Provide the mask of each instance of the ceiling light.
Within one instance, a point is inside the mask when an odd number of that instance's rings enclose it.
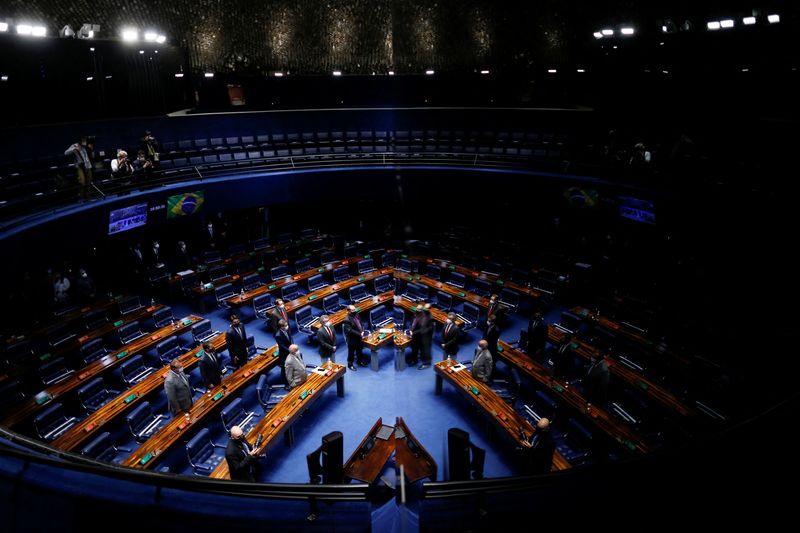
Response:
[[[491,74],[489,70],[482,70],[481,69],[480,74],[485,75]]]
[[[181,72],[177,73],[174,74],[175,78],[181,78],[185,75]]]
[[[726,19],[719,22],[722,28],[730,28],[734,27],[734,20],[730,19]]]
[[[603,34],[601,32],[597,31],[598,32],[594,32],[593,34],[596,39],[599,39],[603,37]]]
[[[212,72],[206,72],[205,74],[204,72],[204,77],[208,78],[212,78],[214,77],[214,73]]]
[[[780,16],[777,14],[770,14],[772,15],[768,15],[767,19],[769,23],[776,23],[780,22]]]
[[[427,75],[432,75],[436,72],[432,69],[429,69],[425,71],[426,76]]]
[[[155,42],[158,36],[155,32],[151,31],[148,31],[144,33],[144,40],[148,42]]]
[[[16,26],[16,30],[18,35],[30,35],[32,32],[32,28],[30,25],[26,24],[20,24]]]
[[[395,72],[393,71],[388,71],[388,75],[393,76],[395,75]]]
[[[341,76],[342,72],[338,70],[336,70],[332,72],[333,77],[334,76]]]
[[[747,17],[743,17],[742,21],[744,25],[754,25],[756,22],[756,17],[754,16],[751,16]]]
[[[6,32],[8,29],[8,23],[4,22],[0,22],[0,32]]]
[[[707,26],[708,30],[717,30],[721,28],[720,22],[716,21],[711,21],[707,23]]]
[[[275,72],[274,75],[276,77],[282,77],[283,75],[283,73],[281,72]]]
[[[557,73],[557,70],[555,69],[548,69],[548,73]]]
[[[577,73],[585,73],[585,69],[579,68],[577,69]]]
[[[629,27],[625,27],[620,30],[623,35],[633,35],[635,31],[634,28]]]
[[[4,75],[0,76],[0,81],[7,82],[9,78],[8,75]]]
[[[127,28],[122,30],[121,34],[124,41],[132,42],[138,40],[138,30],[130,28]]]
[[[606,36],[610,36],[614,35],[614,30],[612,29],[605,29],[601,30],[602,35]]]
[[[156,42],[160,44],[163,44],[166,40],[166,36],[162,35],[158,35],[156,39]]]
[[[662,28],[662,33],[666,33],[668,32],[668,28],[667,25],[662,25],[661,30]]]

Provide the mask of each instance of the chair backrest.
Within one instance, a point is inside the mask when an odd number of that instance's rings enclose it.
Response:
[[[40,438],[52,440],[52,437],[46,437],[49,433],[68,420],[65,414],[61,403],[55,403],[34,417],[33,423],[36,431]]]
[[[381,275],[374,279],[375,292],[379,294],[387,291],[391,290],[391,281],[389,275]]]
[[[26,398],[22,388],[20,382],[17,380],[10,380],[0,385],[0,411],[3,411],[19,403]]]
[[[262,374],[259,379],[257,383],[256,390],[257,398],[262,408],[266,408],[267,402],[269,398],[270,391],[267,374]]]
[[[428,294],[428,290],[427,286],[415,283],[409,283],[407,287],[407,292],[410,297],[414,299],[423,299],[427,298]]]
[[[581,318],[577,315],[568,311],[562,311],[561,316],[560,325],[569,330],[575,332],[577,332],[582,322]]]
[[[215,288],[215,296],[218,302],[221,302],[234,295],[234,289],[232,283],[225,283]]]
[[[212,330],[212,326],[210,320],[204,319],[191,327],[192,335],[193,339],[199,344],[201,343],[203,338],[209,334]]]
[[[466,278],[464,274],[457,272],[450,272],[449,278],[448,282],[453,285],[457,286],[464,289]]]
[[[514,309],[518,308],[520,298],[518,293],[509,289],[501,289],[500,297],[500,301],[510,306]]]
[[[396,256],[392,253],[388,252],[381,255],[381,263],[382,267],[392,266],[394,265],[396,260]]]
[[[235,243],[228,246],[228,252],[229,256],[232,256],[239,255],[245,252],[245,245],[241,243]]]
[[[326,313],[330,314],[338,311],[341,306],[339,300],[338,294],[332,294],[323,298],[322,302],[323,304],[323,309]]]
[[[49,344],[53,347],[57,346],[76,336],[70,329],[69,326],[65,321],[49,329],[46,335]]]
[[[214,263],[222,260],[222,253],[216,250],[210,251],[204,251],[204,260],[205,264]]]
[[[138,338],[142,335],[141,329],[139,321],[133,321],[118,328],[118,332],[119,338],[122,344],[126,344]]]
[[[350,288],[349,291],[350,301],[357,301],[364,298],[366,295],[366,288],[364,284],[360,283]]]
[[[275,281],[289,276],[288,268],[284,265],[279,265],[274,267],[270,269],[271,280]]]
[[[332,262],[335,260],[335,256],[334,252],[328,251],[324,251],[320,256],[320,264],[324,265],[328,263]]]
[[[83,403],[105,390],[105,386],[101,377],[96,377],[78,389],[78,397]]]
[[[174,319],[173,313],[171,307],[165,307],[160,309],[153,313],[153,317],[154,323],[157,328],[161,328],[171,324]]]
[[[352,257],[357,254],[358,247],[357,244],[347,244],[349,245],[344,246],[343,251],[344,257],[347,258]]]
[[[258,296],[253,299],[253,304],[255,312],[259,313],[263,312],[268,309],[272,306],[272,298],[271,294],[268,293]]]
[[[403,271],[410,272],[412,271],[412,264],[410,260],[406,258],[401,258],[397,260],[396,264],[396,268]]]
[[[62,357],[58,357],[42,365],[39,369],[40,376],[45,385],[51,385],[66,378],[72,372],[67,369],[65,359]]]
[[[298,326],[298,330],[301,327],[313,318],[313,309],[309,306],[304,306],[296,311],[294,317]]]
[[[213,454],[213,448],[210,437],[210,433],[208,428],[203,428],[186,444],[186,448],[189,460],[192,463],[202,463],[207,459],[209,455]]]
[[[91,311],[83,315],[83,319],[86,329],[90,331],[96,329],[100,327],[108,322],[108,318],[106,312],[101,310],[94,310],[96,311]]]
[[[296,282],[291,282],[281,288],[281,293],[282,299],[286,301],[290,301],[296,298],[300,295],[300,291],[299,286]]]
[[[485,280],[479,279],[475,279],[475,288],[474,292],[475,292],[481,295],[486,295],[490,294],[491,290],[491,286],[489,282]]]
[[[143,307],[138,296],[132,296],[123,299],[119,301],[118,305],[120,314],[126,314],[139,309]]]
[[[451,309],[453,304],[453,299],[450,294],[439,291],[437,294],[437,307],[444,311],[447,311]]]
[[[180,355],[181,351],[177,337],[171,337],[157,344],[156,349],[158,355],[162,362],[168,363],[177,356]]]
[[[123,362],[120,366],[122,378],[125,382],[130,384],[144,367],[144,361],[142,355],[136,355]]]
[[[325,282],[323,277],[321,274],[317,274],[312,276],[308,279],[308,283],[309,291],[313,291],[324,286]]]
[[[441,277],[441,266],[433,264],[428,264],[426,268],[426,275],[433,279],[439,280]]]
[[[237,398],[222,410],[221,415],[222,424],[226,431],[230,431],[230,428],[235,425],[246,416],[242,404],[241,398]]]
[[[358,273],[365,273],[370,271],[375,270],[374,263],[373,259],[364,259],[358,262]]]
[[[245,291],[249,291],[261,285],[260,279],[258,273],[254,273],[246,275],[242,279],[243,287]]]
[[[134,436],[138,436],[148,425],[152,421],[153,417],[151,406],[148,401],[144,401],[126,416],[126,421],[130,429]]]
[[[396,328],[402,329],[405,324],[405,310],[399,306],[394,306],[393,309],[392,314]]]
[[[480,314],[479,309],[477,306],[468,302],[465,302],[463,308],[462,315],[468,319],[473,322],[478,322]]]
[[[386,308],[383,304],[370,310],[369,315],[370,325],[374,330],[380,322],[386,318]]]
[[[198,279],[196,274],[192,273],[181,277],[180,282],[181,288],[184,293],[188,292],[190,290],[198,284]]]
[[[343,265],[334,269],[334,280],[338,282],[343,281],[350,278],[349,270],[347,265]]]
[[[253,245],[254,251],[257,251],[262,250],[269,247],[269,240],[266,238],[258,238],[253,241]]]
[[[103,432],[95,438],[88,444],[82,448],[80,454],[90,458],[102,461],[110,461],[117,455],[109,432]]]
[[[104,346],[101,338],[96,338],[81,347],[80,352],[81,357],[86,364],[96,360],[105,355],[107,351]]]
[[[215,281],[227,277],[227,266],[223,264],[219,265],[215,265],[210,267],[208,271],[209,277],[212,281]]]
[[[294,264],[295,273],[300,273],[305,271],[311,268],[311,261],[307,258],[302,258],[297,260]]]

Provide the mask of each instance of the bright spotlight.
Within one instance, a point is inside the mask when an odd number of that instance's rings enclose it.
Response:
[[[485,75],[491,74],[489,70],[482,70],[481,69],[480,74]]]
[[[180,72],[179,73],[175,73],[174,76],[176,78],[180,78],[184,77],[184,73]]]
[[[91,76],[89,77],[88,78],[87,76],[86,81],[93,81],[93,77]]]
[[[754,16],[751,16],[747,17],[743,17],[742,21],[744,25],[754,25],[756,22],[756,17]]]
[[[148,42],[155,42],[158,36],[155,32],[151,31],[148,31],[144,33],[144,40]]]
[[[557,70],[555,69],[548,69],[548,73],[557,73]]]
[[[598,32],[594,32],[593,35],[596,39],[599,39],[603,37],[603,34],[601,32],[597,31]]]
[[[436,72],[434,70],[430,69],[429,69],[425,71],[426,76],[427,75],[432,75]]]
[[[8,29],[8,23],[4,22],[0,22],[0,32],[6,32]]]
[[[662,25],[661,30],[662,28],[662,33],[667,33],[668,31],[668,27],[666,25]]]
[[[334,76],[341,76],[342,72],[338,70],[336,70],[332,72],[333,77]]]
[[[767,19],[769,23],[776,23],[780,22],[780,16],[777,14],[770,14],[772,15],[768,15]]]
[[[31,34],[35,37],[44,37],[46,34],[46,27],[42,26],[34,26],[33,25]]]
[[[606,36],[610,36],[614,35],[614,30],[612,29],[605,29],[601,30],[602,35]]]
[[[205,74],[204,72],[204,77],[208,78],[212,78],[214,77],[214,73],[212,72],[206,72]]]
[[[635,31],[634,28],[626,27],[620,30],[623,35],[633,35]]]
[[[579,68],[577,69],[577,73],[585,73],[585,69]]]
[[[159,44],[163,44],[166,40],[166,36],[162,35],[158,35],[156,39],[156,42]]]
[[[274,75],[276,77],[282,77],[283,75],[283,73],[281,72],[275,72]]]
[[[0,81],[6,82],[10,78],[6,75],[2,75],[1,77],[0,75]]]
[[[395,72],[390,70],[389,72],[388,70],[388,75],[393,76],[395,75]]]
[[[726,19],[719,22],[722,28],[730,28],[734,27],[734,20],[730,19]]]
[[[719,30],[721,26],[720,22],[716,21],[711,21],[707,23],[707,26],[708,30]]]
[[[18,35],[31,35],[32,31],[32,27],[30,25],[26,24],[20,24],[16,26],[16,31]]]
[[[132,42],[138,40],[138,30],[129,28],[123,29],[121,33],[123,41]]]

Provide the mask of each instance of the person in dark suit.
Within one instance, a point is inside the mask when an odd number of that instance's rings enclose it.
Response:
[[[555,445],[550,432],[550,424],[548,418],[542,418],[537,423],[536,430],[529,444],[529,456],[528,469],[531,474],[546,474],[550,472],[552,468],[553,457],[555,450]]]
[[[532,316],[528,325],[528,338],[527,353],[534,357],[540,356],[544,353],[548,332],[548,327],[539,311],[537,311]]]
[[[496,321],[502,312],[502,306],[500,305],[499,298],[497,294],[491,294],[487,309],[487,317],[494,316]]]
[[[431,350],[433,327],[432,318],[429,313],[425,309],[425,304],[419,303],[416,308],[416,312],[410,328],[411,336],[411,351],[408,364],[413,365],[417,363],[420,352],[421,354],[421,361],[418,369],[422,370],[429,367],[431,363]]]
[[[153,268],[158,268],[164,266],[159,242],[155,239],[150,246],[147,251],[147,261],[148,267]]]
[[[292,389],[305,382],[308,376],[306,371],[305,364],[297,344],[292,344],[289,348],[289,353],[286,359],[284,368],[287,379],[287,388]]]
[[[234,314],[231,317],[231,327],[226,333],[226,342],[233,366],[239,368],[246,364],[248,359],[247,348],[247,335],[245,327],[241,322],[238,316]]]
[[[551,357],[553,364],[554,375],[559,378],[565,378],[569,372],[572,363],[573,357],[572,349],[571,345],[572,341],[572,333],[566,332],[563,337],[561,342],[557,348],[552,353]]]
[[[192,388],[186,375],[183,370],[183,366],[180,360],[176,358],[170,362],[170,371],[167,376],[164,383],[164,387],[167,397],[169,409],[173,416],[177,416],[182,412],[188,413],[193,403],[192,392]]]
[[[246,441],[243,430],[238,426],[233,426],[230,431],[230,438],[226,448],[225,457],[228,467],[231,480],[255,482],[255,471],[259,459],[264,453],[264,446],[258,448],[254,448]]]
[[[593,403],[601,404],[607,401],[608,388],[610,379],[610,372],[603,353],[594,353],[586,375],[583,380],[586,400]]]
[[[484,336],[488,344],[488,349],[492,355],[493,369],[499,357],[497,348],[500,336],[500,330],[496,322],[496,315],[490,315],[487,317],[486,328]]]
[[[193,269],[195,261],[192,259],[185,241],[182,240],[177,242],[177,251],[174,259],[175,267],[177,272]]]
[[[432,349],[435,323],[431,311],[431,303],[427,303],[423,305],[424,318],[422,335],[423,333],[421,354],[422,364],[417,368],[421,369],[428,368],[432,362]]]
[[[475,379],[484,383],[490,384],[493,365],[491,353],[488,349],[488,343],[485,339],[479,340],[479,342],[474,355],[471,372]]]
[[[213,346],[208,342],[204,342],[202,346],[204,354],[198,363],[203,381],[208,390],[220,384],[222,380],[222,369],[223,367],[221,358],[216,352]]]
[[[321,326],[317,332],[316,337],[320,346],[319,353],[323,365],[328,359],[335,362],[336,340],[336,334],[328,315],[322,315],[321,320]]]
[[[284,369],[287,356],[288,356],[290,347],[293,343],[293,339],[287,322],[281,319],[278,324],[278,329],[274,336],[276,342],[279,350],[278,361],[281,372],[282,382],[287,384],[287,378]]]
[[[348,314],[343,325],[344,334],[347,342],[348,350],[348,356],[347,360],[349,369],[353,371],[357,370],[355,363],[357,358],[359,364],[361,364],[364,328],[359,319],[355,306],[351,305],[348,308]]]
[[[458,348],[458,343],[462,333],[461,329],[456,323],[456,314],[451,312],[448,315],[442,330],[441,343],[445,358],[448,356],[456,359]]]
[[[280,320],[284,320],[288,325],[289,321],[288,313],[285,308],[284,300],[280,299],[276,299],[276,304],[269,314],[269,328],[274,333],[278,332]]]

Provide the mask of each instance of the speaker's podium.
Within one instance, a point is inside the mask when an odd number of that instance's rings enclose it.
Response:
[[[343,484],[343,434],[337,430],[322,437],[322,443],[320,447],[307,455],[307,461],[310,483],[315,484],[321,483],[326,484]]]
[[[476,446],[470,442],[468,433],[458,428],[450,428],[448,431],[448,470],[450,481],[477,479],[482,479],[485,459],[485,450]]]

